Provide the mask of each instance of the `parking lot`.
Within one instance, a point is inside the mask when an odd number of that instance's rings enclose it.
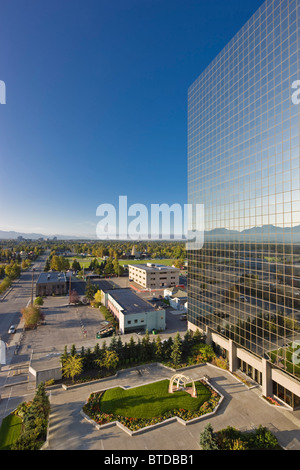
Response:
[[[20,358],[23,354],[26,361],[25,355],[28,356],[31,351],[62,351],[66,345],[69,349],[74,343],[78,350],[83,346],[93,348],[97,342],[101,345],[104,340],[108,343],[110,338],[100,339],[96,338],[96,334],[103,325],[105,319],[99,308],[94,308],[89,305],[76,306],[70,305],[68,296],[60,297],[48,297],[44,299],[44,303],[42,310],[45,316],[45,324],[39,326],[34,330],[25,332],[18,354]],[[186,333],[187,322],[180,319],[181,315],[169,308],[166,308],[166,320],[167,328],[163,332],[159,333],[162,339],[169,336],[173,336],[178,332],[183,335]],[[124,341],[127,341],[132,335],[137,338],[138,334],[135,333],[122,336]]]

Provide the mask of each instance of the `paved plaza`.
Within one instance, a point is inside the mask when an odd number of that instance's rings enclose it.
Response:
[[[184,426],[179,423],[172,423],[131,437],[117,426],[99,429],[84,418],[81,413],[82,408],[91,393],[110,387],[123,385],[132,387],[160,379],[171,378],[173,372],[163,367],[150,365],[143,368],[140,375],[137,371],[122,371],[117,378],[90,383],[65,390],[58,388],[51,391],[51,410],[48,445],[48,450],[127,450],[196,451],[201,450],[199,444],[199,436],[209,421],[212,425],[215,431],[230,426],[243,430],[250,430],[261,425],[268,427],[276,436],[281,446],[289,450],[300,450],[300,416],[284,407],[277,407],[270,405],[261,398],[259,387],[250,389],[228,372],[210,365],[200,366],[187,371],[188,376],[194,380],[209,375],[211,384],[225,397],[216,414],[191,425]]]

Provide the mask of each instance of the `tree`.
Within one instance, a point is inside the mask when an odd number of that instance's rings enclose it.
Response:
[[[117,366],[119,362],[119,359],[116,352],[108,349],[104,351],[104,356],[100,359],[95,360],[95,361],[100,367],[104,367],[108,370],[114,370]]]
[[[108,275],[113,274],[114,274],[115,270],[114,271],[114,266],[111,258],[109,258],[106,263],[105,267],[104,268],[104,274]]]
[[[147,360],[151,359],[153,348],[152,350],[153,346],[151,342],[150,341],[149,332],[147,329],[146,332],[143,338],[142,339],[142,343],[143,349],[142,347],[143,360]]]
[[[6,276],[11,280],[17,279],[20,275],[21,273],[21,269],[20,265],[12,261],[11,262],[7,267],[6,265],[5,272]]]
[[[204,429],[204,430],[200,435],[200,444],[203,450],[219,450],[219,448],[216,435],[213,430],[212,426],[209,422]]]
[[[76,259],[74,259],[72,264],[71,266],[72,270],[77,272],[81,270],[81,266],[78,260]]]
[[[102,301],[102,292],[101,290],[97,290],[97,291],[94,295],[94,301],[96,304],[100,304]]]
[[[16,414],[22,418],[22,432],[15,442],[11,445],[11,450],[39,450],[46,439],[48,420],[50,409],[50,404],[49,399],[46,393],[44,383],[40,383],[32,402],[27,403],[23,402],[16,410]]]
[[[63,367],[66,360],[68,359],[69,355],[67,351],[67,346],[65,345],[64,349],[64,353],[62,354],[60,358],[60,363],[61,361],[62,367]]]
[[[191,347],[193,343],[192,339],[192,335],[189,329],[187,332],[185,333],[182,345],[182,354],[184,358],[187,358],[190,352]]]
[[[117,341],[116,334],[114,333],[111,339],[110,344],[108,349],[111,351],[117,352],[118,345]]]
[[[115,274],[119,276],[122,276],[124,273],[124,269],[122,265],[120,265],[118,259],[116,258],[113,262],[114,270]]]
[[[133,336],[131,336],[130,340],[127,346],[128,350],[128,353],[130,361],[132,362],[136,356],[135,353],[136,348],[136,344],[134,340]]]
[[[163,351],[161,339],[159,335],[158,335],[155,340],[154,346],[154,350],[155,358],[159,361],[161,361],[163,357]]]
[[[171,353],[171,358],[175,366],[179,364],[181,359],[182,353],[182,344],[181,340],[180,335],[181,334],[177,333],[174,339],[172,348]]]
[[[96,293],[98,289],[96,285],[92,285],[89,280],[86,287],[85,294],[86,298],[90,301],[92,301],[94,299],[95,293]]]
[[[57,271],[67,271],[70,267],[70,265],[69,260],[61,256],[54,255],[51,260],[50,267],[52,270]]]
[[[71,355],[64,361],[62,373],[63,376],[68,378],[72,378],[72,381],[74,384],[75,376],[80,375],[83,369],[82,359],[83,358],[76,355],[73,356]]]

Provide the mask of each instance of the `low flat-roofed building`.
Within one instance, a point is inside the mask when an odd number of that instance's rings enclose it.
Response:
[[[153,329],[158,330],[164,330],[166,327],[166,313],[164,309],[160,308],[155,308],[151,303],[144,300],[137,295],[129,288],[117,288],[109,291],[103,291],[103,303],[113,314],[119,320],[119,330],[121,334],[125,334],[139,330],[142,330],[151,332]]]
[[[170,287],[178,285],[179,281],[180,269],[171,266],[149,263],[144,264],[132,264],[128,266],[129,270],[129,279],[145,288],[150,289],[162,289],[166,287]]]
[[[36,296],[41,296],[62,295],[67,295],[67,281],[66,276],[64,272],[50,271],[48,272],[42,272],[39,277],[36,283]]]

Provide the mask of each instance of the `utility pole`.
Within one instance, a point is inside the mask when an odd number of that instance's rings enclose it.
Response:
[[[31,297],[31,305],[33,305],[33,292],[34,276],[35,268],[33,268],[32,271],[32,282]]]
[[[69,273],[69,304],[71,304],[71,286],[72,274],[72,270],[70,270]]]

